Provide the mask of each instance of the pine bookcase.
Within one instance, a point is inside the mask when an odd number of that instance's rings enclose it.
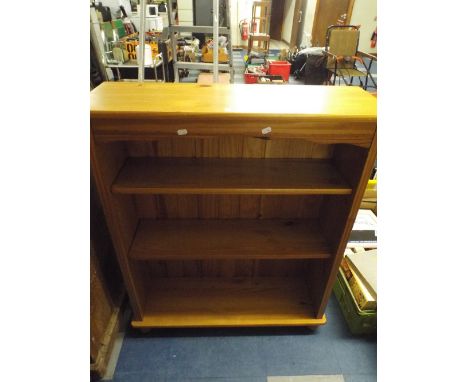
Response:
[[[376,157],[376,99],[358,87],[232,85],[226,84],[121,83],[105,82],[91,92],[91,159],[92,169],[133,310],[133,326],[137,328],[267,326],[317,326],[327,322],[324,313],[356,214]]]

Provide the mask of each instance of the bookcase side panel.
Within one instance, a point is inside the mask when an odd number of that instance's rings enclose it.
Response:
[[[326,282],[322,293],[318,295],[321,299],[318,310],[318,317],[324,314],[325,308],[332,290],[333,285],[351,231],[370,175],[376,159],[376,134],[368,150],[354,145],[336,145],[334,158],[337,168],[347,180],[353,189],[351,196],[340,197],[328,196],[322,206],[319,221],[325,235],[328,239],[334,250],[334,256],[327,261],[324,272]]]
[[[128,260],[127,253],[130,248],[138,222],[138,218],[136,214],[132,197],[128,195],[113,195],[110,191],[112,183],[123,164],[127,156],[124,144],[120,142],[101,144],[103,143],[96,144],[91,133],[91,161],[92,171],[96,184],[117,256],[118,260],[136,319],[141,319],[143,315],[143,308],[145,300],[144,280],[143,282],[144,273],[141,272],[140,265]]]

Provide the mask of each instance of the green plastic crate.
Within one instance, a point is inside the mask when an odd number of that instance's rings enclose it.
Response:
[[[369,334],[376,333],[377,325],[377,311],[364,311],[359,308],[348,283],[344,275],[343,271],[339,269],[338,277],[334,285],[333,290],[338,301],[347,323],[350,330],[353,334]]]

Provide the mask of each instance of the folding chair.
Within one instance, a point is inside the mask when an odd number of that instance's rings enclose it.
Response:
[[[346,85],[352,85],[355,76],[359,79],[360,86],[367,90],[369,76],[375,87],[377,86],[371,75],[370,71],[373,61],[378,59],[374,56],[363,52],[358,51],[359,39],[359,27],[351,25],[333,25],[327,28],[326,43],[324,53],[328,56],[326,65],[329,72],[329,76],[328,83],[330,84],[332,74],[333,80],[332,84],[335,85],[337,77],[343,80]],[[356,66],[356,61],[359,61],[363,66],[365,70],[359,70]],[[363,58],[367,58],[371,60],[367,66]],[[365,77],[364,84],[361,79],[362,77]],[[346,79],[346,76],[350,78],[349,83]]]

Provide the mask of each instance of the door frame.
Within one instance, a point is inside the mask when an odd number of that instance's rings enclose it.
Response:
[[[311,38],[312,40],[317,28],[317,19],[318,13],[320,8],[321,0],[317,0],[315,9],[314,14],[313,25],[311,33]],[[348,5],[347,14],[347,18],[346,23],[349,24],[351,23],[351,19],[355,0],[350,0]],[[313,40],[310,41],[311,44],[313,44]]]
[[[295,2],[293,14],[293,19],[291,31],[291,36],[289,44],[289,48],[292,49],[295,45],[297,48],[297,40],[300,38],[297,36],[299,28],[299,23],[295,22],[297,15],[298,14],[300,10],[302,13],[302,10],[305,0],[295,0]],[[301,23],[305,22],[304,21],[305,16],[303,13],[301,16]],[[294,44],[293,43],[293,39],[295,39]]]
[[[283,25],[284,17],[284,8],[285,0],[271,0],[271,14],[273,9],[273,4],[276,4],[275,10],[281,8],[281,16],[279,19],[279,21],[276,25],[280,25],[279,30],[279,37],[275,38],[272,35],[271,30],[272,20],[273,22],[271,15],[270,18],[270,38],[278,41],[282,41],[282,37],[281,37]],[[279,3],[281,3],[281,7],[277,7]]]

